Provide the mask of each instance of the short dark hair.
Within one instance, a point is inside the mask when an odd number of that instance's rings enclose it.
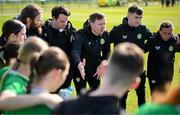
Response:
[[[28,17],[32,20],[34,20],[36,17],[37,16],[41,14],[42,14],[42,8],[39,6],[35,4],[30,4],[32,5],[28,5],[22,9],[20,17],[20,19],[25,25],[27,23],[27,19]]]
[[[89,21],[91,22],[95,22],[96,20],[100,20],[104,18],[106,16],[102,13],[96,12],[89,15]]]
[[[136,45],[132,43],[128,43],[128,42],[126,43],[122,43],[116,46],[114,51],[111,57],[110,62],[115,64],[119,66],[124,69],[128,70],[129,72],[137,74],[138,73],[140,73],[143,67],[143,51]]]
[[[53,17],[55,17],[57,19],[59,15],[59,14],[63,14],[67,16],[70,16],[71,15],[67,8],[62,6],[56,6],[51,10],[52,16]]]
[[[117,84],[125,85],[125,83],[128,87],[128,84],[131,84],[135,78],[136,77],[143,71],[144,58],[143,56],[144,52],[135,44],[126,42],[124,43],[123,43],[116,45],[115,49],[112,54],[109,60],[109,63],[106,75],[105,76],[111,84]]]
[[[139,15],[142,15],[143,13],[143,11],[141,7],[136,5],[133,5],[128,8],[128,13],[135,13]]]
[[[173,26],[172,22],[168,21],[163,21],[160,25],[159,30],[162,30],[162,28],[173,28]]]

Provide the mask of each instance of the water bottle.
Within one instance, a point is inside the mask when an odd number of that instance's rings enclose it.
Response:
[[[68,86],[70,87],[64,89],[60,89],[59,93],[58,93],[60,97],[64,98],[62,99],[64,100],[68,100],[73,98],[74,97],[73,94],[73,90],[72,86]]]

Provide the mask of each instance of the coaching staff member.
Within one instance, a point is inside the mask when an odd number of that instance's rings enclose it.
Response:
[[[52,19],[47,20],[44,25],[43,27],[43,31],[44,35],[45,35],[44,40],[47,41],[50,46],[56,46],[60,48],[65,52],[69,59],[71,64],[70,68],[69,73],[65,82],[61,87],[62,88],[66,88],[71,85],[71,81],[73,76],[74,70],[74,68],[72,62],[71,50],[72,46],[72,42],[74,39],[74,35],[75,37],[76,30],[68,19],[70,15],[70,14],[69,10],[65,7],[61,6],[56,6],[51,9]],[[58,89],[56,92],[57,92],[60,90]]]
[[[86,83],[87,81],[89,85],[91,90],[93,90],[97,88],[99,86],[100,82],[99,77],[100,79],[101,73],[101,62],[108,57],[109,49],[110,51],[110,46],[108,37],[108,33],[106,31],[106,19],[104,14],[100,13],[92,13],[89,17],[89,25],[85,26],[84,27],[84,28],[79,30],[76,35],[73,43],[72,50],[72,57],[75,67],[77,67],[81,75],[82,76],[75,76],[74,81],[77,93],[79,94],[80,93],[80,89],[86,87]]]
[[[150,87],[151,93],[158,88],[159,89],[164,90],[164,87],[162,87],[166,84],[171,84],[171,83],[173,79],[174,68],[175,54],[176,52],[180,52],[180,44],[175,40],[172,31],[173,33],[173,24],[169,21],[165,21],[160,24],[160,26],[158,31],[151,40],[150,38],[146,44],[148,52],[149,50],[147,69],[147,76],[149,80]]]
[[[129,42],[134,43],[139,46],[142,50],[144,50],[145,44],[145,40],[147,40],[152,35],[150,31],[146,28],[146,26],[141,24],[141,20],[143,15],[143,11],[142,8],[136,5],[133,5],[129,7],[127,17],[124,18],[122,24],[119,25],[114,27],[111,31],[110,34],[110,42],[115,44],[116,45],[123,42]],[[138,106],[143,105],[141,104],[145,103],[145,82],[146,80],[145,73],[144,71],[141,75],[140,73],[141,81],[141,82],[139,86],[136,90],[136,93],[138,97]],[[120,102],[120,104],[122,107],[126,108],[126,106],[127,92],[123,97]]]

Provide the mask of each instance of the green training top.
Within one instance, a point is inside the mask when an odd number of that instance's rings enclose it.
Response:
[[[10,70],[9,69],[9,67],[5,67],[1,69],[0,72],[0,81],[3,80],[0,85],[0,93],[1,93],[5,91],[11,91],[18,95],[22,95],[26,93],[27,92],[26,88],[28,84],[29,80],[27,77],[13,70]],[[7,114],[13,114],[13,111],[5,111],[2,113]],[[8,69],[9,71],[8,74],[4,77],[3,75],[4,73],[8,71]]]
[[[147,103],[143,105],[142,105],[136,113],[136,115],[150,115],[160,114],[162,115],[167,114],[171,115],[169,114],[173,115],[171,114],[175,115],[173,114],[180,114],[180,113],[178,113],[177,106],[168,104],[159,104],[151,103]]]
[[[1,83],[0,92],[7,91],[11,91],[17,94],[18,95],[25,94],[27,90],[26,89],[26,88],[28,84],[29,79],[25,76],[13,70],[10,70],[6,76],[5,77],[4,79],[3,77],[3,82]],[[2,76],[4,72],[8,70],[9,69],[5,70],[7,69],[3,70],[2,69],[2,74],[0,70],[0,73],[1,77],[0,77],[2,81]]]
[[[21,115],[19,114],[28,115],[34,115],[32,114],[37,115],[50,115],[52,113],[52,109],[51,109],[45,105],[39,105],[35,106],[22,109],[19,109],[15,111],[10,111],[6,112],[6,114],[11,115]]]
[[[7,67],[4,67],[0,69],[0,94],[1,92],[1,88],[4,80],[3,76],[5,73],[6,72],[7,72],[10,67],[9,66],[5,66]]]
[[[0,80],[2,76],[9,68],[9,66],[7,66],[0,69]]]

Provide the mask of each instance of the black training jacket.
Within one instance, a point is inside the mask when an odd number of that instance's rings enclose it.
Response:
[[[110,47],[108,35],[108,33],[106,32],[103,33],[102,36],[97,36],[92,33],[91,30],[90,26],[79,30],[76,34],[75,39],[73,43],[72,50],[72,58],[76,68],[78,64],[84,57],[86,60],[85,73],[88,75],[93,75],[96,71],[97,66],[99,65],[102,60],[107,58],[109,53]]]
[[[178,47],[174,38],[170,38],[168,41],[164,41],[161,37],[158,31],[152,38],[147,41],[146,46],[146,50],[149,51],[148,59],[147,72],[147,77],[151,78],[155,78],[158,79],[171,81],[173,77],[174,65],[175,58],[175,54],[176,52],[180,52],[180,44]]]
[[[119,25],[114,27],[111,31],[109,37],[110,35],[110,41],[112,44],[113,42],[115,46],[116,45],[123,42],[129,42],[134,43],[144,50],[145,45],[145,41],[151,37],[152,35],[152,33],[147,29],[145,25],[140,25],[137,27],[132,27],[128,25],[128,19],[126,18],[124,18],[122,24]]]
[[[75,37],[76,30],[69,21],[68,21],[67,25],[63,31],[61,32],[57,29],[53,28],[51,25],[51,19],[50,19],[46,21],[43,27],[43,30],[44,40],[47,41],[50,46],[56,46],[62,49],[68,56],[69,58],[71,54],[72,42],[74,39],[74,35]]]

